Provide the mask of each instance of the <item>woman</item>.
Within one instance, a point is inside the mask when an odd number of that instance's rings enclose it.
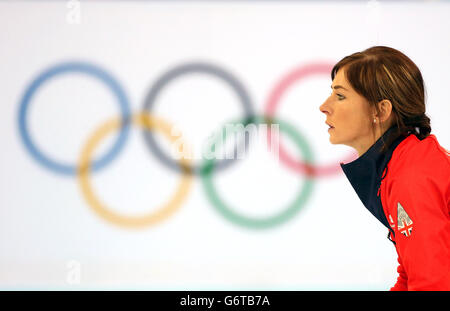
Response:
[[[406,55],[395,49],[383,46],[376,46],[345,57],[334,66],[331,73],[332,83],[332,94],[319,108],[326,116],[326,124],[330,126],[328,131],[331,144],[345,144],[357,150],[359,158],[347,164],[340,164],[350,183],[367,209],[390,230],[388,236],[394,243],[398,254],[398,278],[391,290],[450,290],[450,158],[448,152],[439,144],[435,135],[431,134],[430,120],[425,113],[425,91],[422,76],[418,68]]]

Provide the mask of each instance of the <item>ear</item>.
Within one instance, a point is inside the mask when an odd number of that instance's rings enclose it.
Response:
[[[392,103],[388,100],[385,99],[377,103],[378,111],[378,113],[375,112],[375,118],[376,116],[378,122],[383,123],[390,120],[392,117]]]

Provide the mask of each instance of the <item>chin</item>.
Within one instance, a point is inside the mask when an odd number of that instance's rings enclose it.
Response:
[[[337,139],[336,137],[330,136],[329,140],[331,144],[336,145],[349,145],[346,142],[341,139]]]
[[[339,144],[341,143],[334,137],[332,136],[334,135],[330,135],[329,139],[330,143],[334,145]]]

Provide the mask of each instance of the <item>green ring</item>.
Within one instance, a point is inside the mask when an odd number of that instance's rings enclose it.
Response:
[[[304,206],[311,194],[313,189],[313,181],[312,176],[307,175],[304,180],[301,190],[298,195],[288,207],[275,215],[267,217],[248,217],[235,212],[225,204],[216,191],[212,181],[212,175],[214,164],[214,159],[204,159],[204,163],[201,176],[206,191],[206,195],[218,212],[230,221],[238,225],[254,229],[263,229],[282,224],[292,217]],[[259,124],[268,123],[268,125],[273,123],[278,124],[281,132],[285,132],[295,143],[300,149],[305,163],[313,165],[313,154],[304,137],[296,131],[294,127],[285,122],[281,122],[277,119],[260,117],[254,117],[250,119],[244,119],[244,122],[240,121],[227,123],[247,125],[251,123]],[[222,131],[222,137],[225,141],[227,135],[226,126]]]

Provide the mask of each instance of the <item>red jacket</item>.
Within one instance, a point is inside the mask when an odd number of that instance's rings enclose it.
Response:
[[[394,231],[390,233],[391,239],[395,242],[399,265],[397,270],[399,274],[396,285],[390,290],[450,290],[450,158],[448,153],[438,142],[435,136],[431,135],[420,141],[415,135],[411,134],[396,147],[388,164],[385,178],[381,181],[380,194],[384,213]]]
[[[433,134],[420,141],[414,134],[398,137],[385,153],[381,152],[381,147],[386,138],[394,133],[394,127],[390,127],[370,149],[354,161],[346,164],[341,163],[342,169],[361,200],[368,210],[382,223],[390,230],[389,237],[394,242],[398,255],[399,266],[397,270],[399,274],[396,285],[390,290],[450,290],[450,155],[438,142]]]

